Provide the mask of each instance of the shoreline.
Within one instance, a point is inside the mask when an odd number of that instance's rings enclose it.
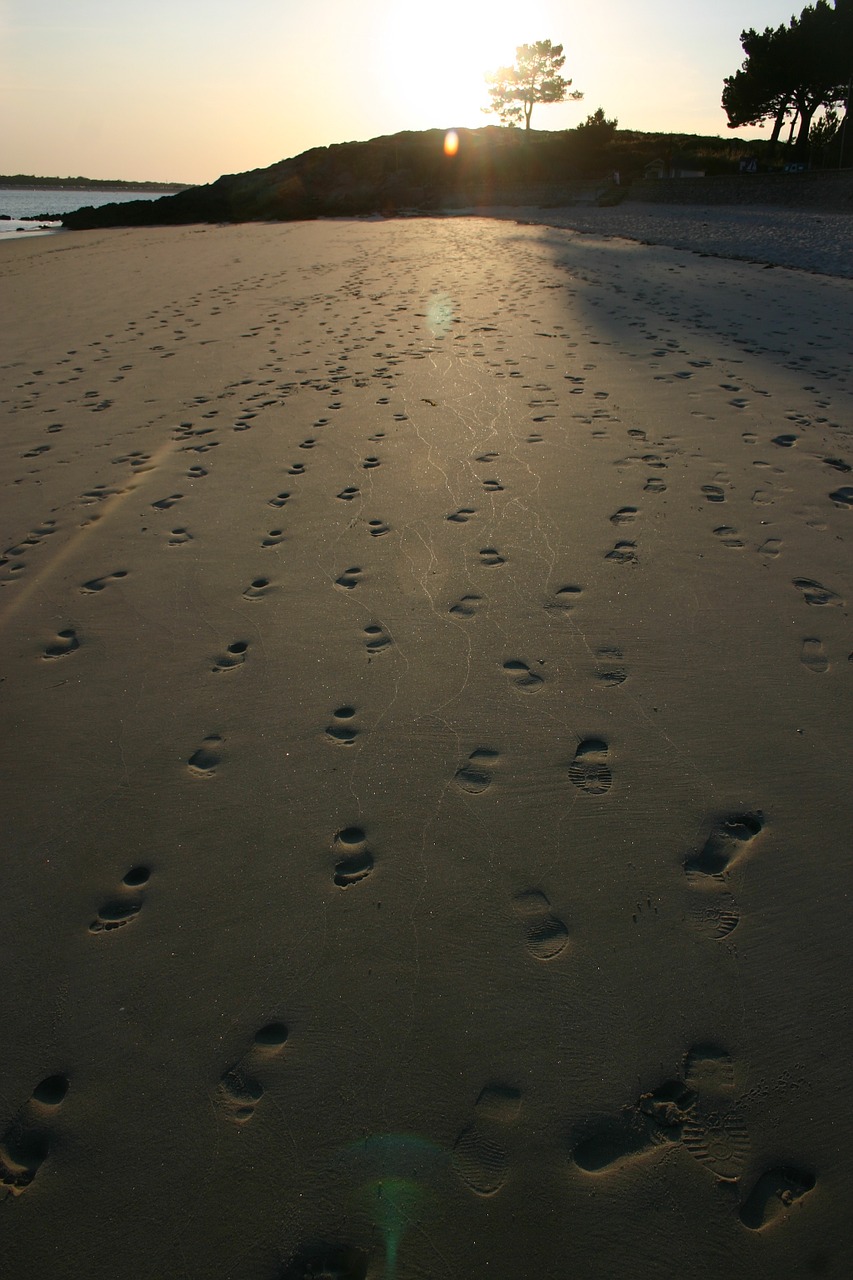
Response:
[[[481,217],[572,230],[584,235],[626,239],[642,244],[657,245],[730,260],[765,264],[843,279],[853,279],[853,221],[850,214],[806,208],[794,210],[774,206],[716,205],[662,205],[628,201],[614,208],[599,208],[591,205],[555,207],[529,206],[476,206],[455,210],[426,211],[414,210],[403,215],[377,215],[384,221],[408,221],[414,218],[442,220],[463,217]],[[318,221],[343,223],[376,220],[377,214],[361,217],[323,218]],[[227,225],[268,225],[288,227],[300,222],[223,224]],[[35,218],[18,221],[43,221]],[[203,226],[218,224],[187,224]]]

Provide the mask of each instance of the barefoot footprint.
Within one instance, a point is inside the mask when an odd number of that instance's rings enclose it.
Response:
[[[795,1203],[815,1187],[817,1178],[810,1172],[790,1167],[781,1167],[769,1170],[761,1175],[739,1211],[739,1218],[743,1225],[751,1230],[762,1230],[787,1214]]]
[[[43,655],[44,659],[57,659],[68,655],[80,647],[80,642],[74,629],[68,628],[57,633],[56,641],[45,649]]]
[[[51,1134],[47,1123],[64,1101],[69,1085],[68,1076],[57,1074],[43,1079],[34,1089],[29,1099],[14,1116],[0,1139],[0,1183],[13,1196],[20,1195],[31,1184],[49,1153]]]
[[[699,875],[703,876],[720,877],[739,860],[750,843],[763,830],[764,818],[760,812],[735,814],[719,821],[707,839],[701,851],[685,858],[683,865],[688,877]]]
[[[141,909],[142,900],[138,893],[149,881],[151,872],[148,867],[140,865],[132,868],[125,874],[119,887],[117,895],[99,907],[96,918],[89,924],[89,932],[95,934],[115,931],[132,921]]]
[[[245,1124],[253,1118],[257,1106],[264,1094],[264,1087],[252,1073],[265,1065],[279,1054],[288,1037],[288,1029],[283,1022],[272,1022],[262,1027],[256,1032],[251,1045],[239,1062],[224,1072],[220,1079],[217,1092],[217,1101],[226,1117],[238,1124]]]

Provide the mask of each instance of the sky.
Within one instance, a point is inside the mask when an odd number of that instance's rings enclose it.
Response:
[[[802,0],[585,0],[198,0],[0,0],[0,173],[204,183],[228,174],[267,166],[312,147],[425,128],[477,127],[498,121],[480,110],[488,104],[485,73],[513,62],[517,45],[546,38],[565,47],[564,75],[585,95],[582,101],[534,107],[533,128],[572,128],[600,107],[624,129],[745,137],[763,135],[756,128],[730,131],[720,104],[723,78],[739,69],[744,57],[738,36],[744,27],[778,26],[804,7]]]

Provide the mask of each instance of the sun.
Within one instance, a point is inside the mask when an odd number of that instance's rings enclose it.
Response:
[[[514,61],[517,45],[542,37],[537,24],[538,2],[531,0],[520,15],[517,0],[432,0],[420,5],[407,0],[397,0],[388,6],[387,21],[381,39],[384,88],[403,118],[424,120],[424,126],[445,127],[455,125],[478,127],[490,122],[481,110],[488,102],[485,74]]]

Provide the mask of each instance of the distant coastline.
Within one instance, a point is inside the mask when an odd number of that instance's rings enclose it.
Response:
[[[18,174],[14,175],[0,175],[0,189],[57,190],[103,189],[113,191],[157,191],[165,193],[174,193],[188,189],[195,184],[143,181],[136,182],[123,180],[97,180],[79,176],[66,178],[52,177],[41,177],[30,175]]]

